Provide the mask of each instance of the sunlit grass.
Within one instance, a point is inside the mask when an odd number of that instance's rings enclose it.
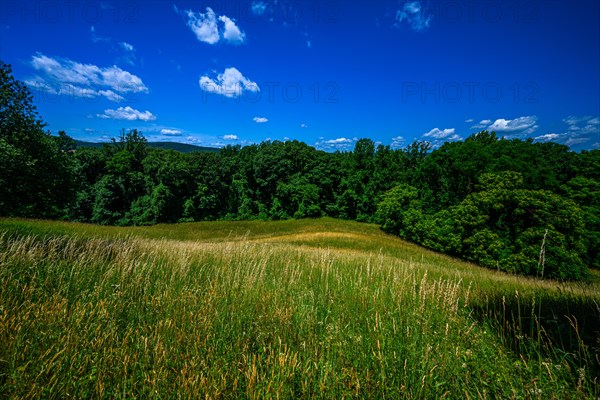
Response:
[[[376,226],[325,219],[276,222],[224,222],[120,228],[42,221],[0,220],[0,381],[0,396],[12,398],[188,398],[343,397],[413,398],[597,398],[598,346],[583,339],[597,331],[598,312],[598,282],[570,284],[516,277],[483,269],[421,248],[382,233]],[[546,305],[571,318],[557,318],[558,335],[543,329]],[[565,312],[571,306],[577,318]]]

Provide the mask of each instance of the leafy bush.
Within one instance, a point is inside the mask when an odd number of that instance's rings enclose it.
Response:
[[[409,220],[406,215],[421,213],[417,189],[404,186],[399,186],[387,192],[379,206],[378,213],[383,229],[436,250],[460,256],[484,266],[509,272],[568,280],[581,279],[587,275],[587,268],[583,260],[587,253],[584,239],[585,229],[581,209],[572,201],[548,191],[523,189],[523,179],[519,173],[509,171],[495,174],[483,174],[479,181],[478,191],[467,196],[460,204],[430,215],[421,214],[424,222]],[[416,228],[418,232],[410,232]]]

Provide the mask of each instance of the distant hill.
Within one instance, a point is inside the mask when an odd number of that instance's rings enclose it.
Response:
[[[218,152],[219,148],[205,147],[189,144],[174,142],[148,142],[148,146],[152,148],[157,148],[178,151],[183,153],[200,152]],[[77,147],[101,148],[105,144],[110,144],[106,142],[100,143],[75,140]]]

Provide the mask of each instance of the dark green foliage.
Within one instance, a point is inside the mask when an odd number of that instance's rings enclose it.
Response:
[[[449,207],[433,214],[425,215],[416,189],[406,186],[399,186],[388,192],[380,204],[378,213],[384,229],[439,251],[456,255],[487,267],[514,273],[569,280],[583,279],[588,272],[584,261],[588,253],[584,240],[585,228],[581,210],[575,202],[548,191],[524,189],[522,174],[508,171],[500,173],[481,175],[477,191],[469,195],[457,205]]]
[[[190,144],[175,142],[148,142],[148,147],[153,149],[170,150],[176,151],[182,153],[205,152],[211,152],[215,153],[220,152],[218,148],[198,146]],[[99,149],[103,147],[106,143],[91,142],[87,142],[78,140],[74,140],[77,149],[94,148]]]
[[[487,130],[474,134],[462,142],[447,143],[433,151],[429,143],[417,141],[400,150],[377,144],[370,139],[358,139],[353,152],[325,153],[299,141],[269,142],[242,147],[232,146],[210,152],[175,146],[178,151],[152,147],[138,130],[122,131],[118,140],[95,147],[83,147],[61,131],[55,138],[43,131],[44,124],[38,116],[26,87],[12,77],[10,67],[1,63],[0,127],[0,208],[2,215],[61,218],[107,225],[144,225],[185,221],[309,218],[326,216],[381,224],[384,230],[433,249],[465,258],[490,268],[519,273],[564,279],[578,279],[586,276],[587,267],[600,268],[600,151],[569,152],[568,147],[552,143],[535,143],[531,140],[506,140]]]
[[[66,137],[62,134],[57,141],[42,129],[45,125],[36,112],[30,92],[23,83],[14,79],[10,65],[0,61],[0,215],[53,218],[61,217],[65,209],[73,199],[74,185],[70,171],[73,167],[72,158],[68,151]]]

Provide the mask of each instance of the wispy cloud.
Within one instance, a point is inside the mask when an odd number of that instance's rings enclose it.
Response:
[[[264,117],[254,117],[253,120],[256,123],[263,124],[268,122],[268,119]]]
[[[438,128],[433,128],[433,129],[423,135],[423,137],[438,139],[459,140],[462,138],[459,135],[455,134],[455,128],[450,128],[441,130]]]
[[[120,42],[119,45],[126,51],[131,52],[135,52],[135,50],[134,46],[126,42]]]
[[[404,137],[400,136],[399,136],[392,138],[392,141],[390,147],[394,149],[397,149],[403,147],[406,141]]]
[[[549,133],[538,136],[534,138],[536,141],[547,142],[551,141],[573,147],[591,142],[591,148],[597,148],[597,143],[600,138],[600,117],[586,116],[570,116],[562,120],[566,126],[565,132],[559,133]]]
[[[333,151],[339,150],[340,151],[347,151],[352,150],[357,139],[355,138],[349,139],[351,138],[340,137],[342,138],[331,139],[327,140],[321,139],[315,143],[315,147],[320,150]]]
[[[431,20],[431,16],[426,14],[418,0],[404,3],[401,9],[397,10],[395,20],[395,26],[400,27],[404,22],[412,31],[421,32],[425,31],[429,28]]]
[[[110,109],[106,109],[103,114],[96,115],[101,118],[107,119],[124,120],[133,121],[137,120],[144,121],[152,121],[156,119],[156,116],[149,111],[141,112],[128,106],[126,107],[120,107],[116,110]]]
[[[588,134],[592,134],[594,133],[600,135],[600,117],[584,116],[583,117],[569,116],[562,121],[568,125],[568,130],[572,132],[576,132],[583,135]]]
[[[112,101],[118,102],[124,100],[124,95],[132,93],[149,93],[148,89],[140,78],[116,66],[108,67],[101,67],[91,64],[83,64],[65,58],[51,57],[38,53],[31,58],[30,65],[40,74],[25,80],[28,85],[55,94],[66,94],[70,96],[87,98],[104,97]]]
[[[239,45],[245,43],[245,35],[236,24],[234,20],[224,15],[217,17],[212,8],[207,7],[205,13],[200,12],[196,13],[191,10],[187,10],[183,13],[187,18],[187,24],[199,41],[213,45],[219,43],[222,39],[228,43],[235,45]],[[222,25],[222,29],[219,28],[219,21]],[[179,12],[176,6],[174,11]]]
[[[90,29],[90,39],[93,43],[106,42],[110,42],[112,38],[108,37],[103,37],[97,34],[95,26],[91,26]]]
[[[226,69],[214,79],[213,79],[208,76],[202,76],[199,81],[199,84],[202,90],[208,92],[217,94],[228,97],[240,97],[244,91],[257,92],[261,91],[258,84],[243,76],[241,72],[235,68],[231,67]]]
[[[222,137],[223,140],[230,141],[237,141],[239,139],[237,135],[231,134],[227,134]]]
[[[301,125],[300,123],[300,128],[306,129],[307,127],[308,129],[308,125],[304,123],[302,123]]]
[[[544,142],[548,142],[552,141],[556,142],[560,140],[560,139],[566,135],[563,134],[550,133],[542,135],[541,135],[534,138],[535,140]]]
[[[252,1],[251,9],[254,15],[261,16],[265,13],[267,6],[264,2],[260,1],[254,1],[253,3]]]

